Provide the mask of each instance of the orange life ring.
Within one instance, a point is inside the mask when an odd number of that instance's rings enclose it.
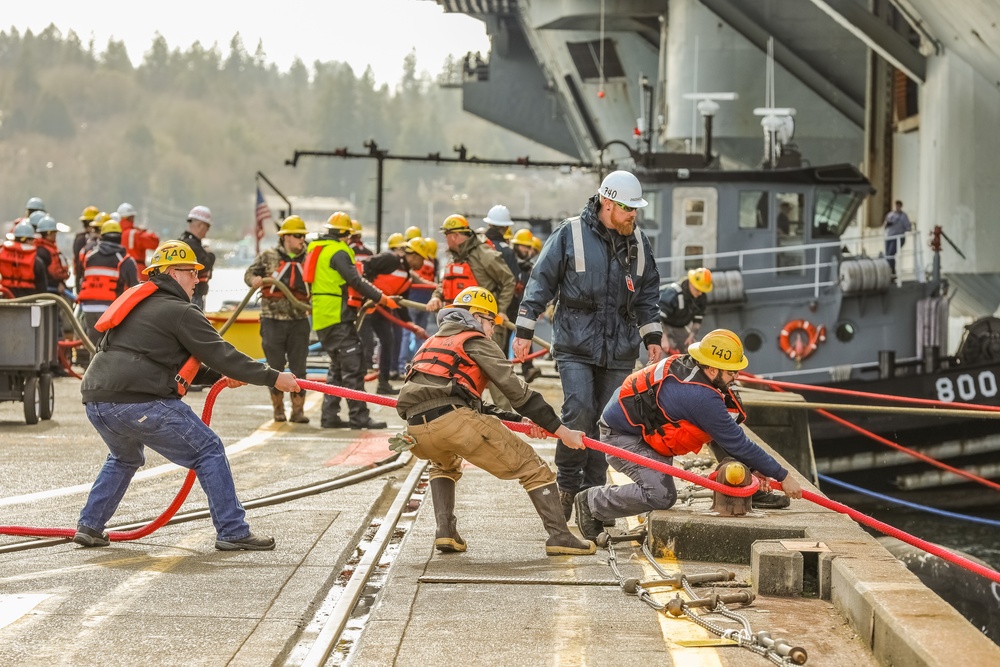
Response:
[[[816,351],[819,343],[825,342],[826,338],[825,326],[818,326],[806,320],[791,320],[780,331],[779,343],[781,350],[793,360],[800,361],[806,358]],[[808,342],[806,346],[792,345],[791,333],[797,330],[802,330],[806,335]]]

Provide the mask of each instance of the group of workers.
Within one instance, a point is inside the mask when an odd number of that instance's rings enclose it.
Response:
[[[41,197],[31,197],[26,204],[25,215],[13,221],[6,241],[0,249],[0,284],[13,298],[43,293],[57,294],[76,304],[78,316],[88,337],[96,345],[102,336],[95,328],[96,322],[119,295],[142,280],[148,254],[159,246],[159,235],[136,224],[137,210],[131,203],[123,203],[112,213],[103,212],[95,205],[86,206],[79,217],[82,228],[73,239],[69,259],[57,246],[57,233],[72,231],[48,213]],[[202,310],[215,257],[201,243],[211,225],[211,212],[206,206],[195,206],[187,217],[188,228],[181,237],[194,251],[203,267],[199,272],[194,301]],[[90,361],[86,348],[77,349],[77,362],[85,368]]]
[[[194,244],[171,240],[159,247],[143,271],[150,281],[117,297],[93,325],[104,336],[82,384],[87,414],[111,450],[81,515],[75,542],[89,547],[109,544],[105,527],[149,446],[177,464],[194,469],[209,499],[219,549],[274,549],[274,539],[250,532],[219,439],[181,400],[190,384],[225,378],[230,387],[249,383],[269,387],[277,421],[284,421],[284,392],[291,393],[291,421],[305,423],[304,392],[295,379],[304,377],[310,325],[330,359],[327,383],[363,392],[368,363],[357,321],[363,317],[380,341],[378,392],[398,394],[397,412],[405,422],[411,453],[431,462],[430,483],[436,522],[435,549],[446,553],[467,550],[455,517],[456,488],[465,460],[502,479],[517,479],[528,494],[547,533],[547,555],[594,554],[596,535],[617,518],[673,506],[676,498],[672,477],[584,446],[585,436],[664,463],[709,444],[717,458],[730,457],[745,463],[761,480],[761,495],[772,497],[767,478],[781,481],[786,500],[802,496],[795,478],[739,428],[746,415],[732,384],[748,362],[738,335],[722,328],[696,338],[713,276],[705,267],[690,270],[686,279],[662,289],[651,244],[636,223],[637,211],[646,205],[638,179],[626,170],[609,173],[578,216],[562,222],[543,245],[525,229],[513,234],[510,211],[500,204],[489,211],[481,234],[461,215],[448,216],[441,226],[449,256],[439,273],[433,239],[408,231],[383,253],[373,254],[360,242],[360,225],[343,212],[331,215],[318,239],[307,244],[303,219],[293,215],[281,223],[277,246],[262,252],[244,274],[248,285],[262,290],[261,334],[267,363],[253,362],[223,340],[194,303],[204,264]],[[564,398],[560,415],[528,383],[538,371],[524,363],[520,377],[514,367],[529,355],[537,321],[549,312],[553,323],[552,356],[557,364]],[[424,312],[436,314],[437,331],[415,347],[398,390],[389,383],[399,368],[397,339],[385,322],[418,320],[403,312],[398,299],[422,291],[427,295]],[[342,418],[339,396],[324,395],[320,425],[325,428],[383,429],[362,400],[347,399],[347,419]],[[556,436],[555,472],[522,440],[501,424],[500,419],[525,421],[530,437]],[[631,484],[606,485],[608,465],[633,480]],[[574,509],[582,540],[567,529]],[[649,362],[636,371],[642,347]]]

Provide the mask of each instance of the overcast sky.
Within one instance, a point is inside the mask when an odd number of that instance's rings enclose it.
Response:
[[[315,61],[348,61],[359,75],[370,63],[378,83],[395,83],[401,76],[403,58],[415,48],[419,70],[437,74],[448,53],[461,56],[470,51],[488,52],[489,44],[482,22],[461,14],[448,14],[433,0],[279,0],[264,3],[259,0],[173,0],[161,3],[138,0],[1,0],[0,31],[13,27],[39,32],[53,22],[64,34],[72,28],[85,44],[93,36],[97,51],[103,51],[109,37],[124,41],[132,61],[139,64],[157,32],[163,35],[171,48],[187,49],[196,40],[208,48],[217,41],[224,56],[228,52],[230,38],[238,31],[251,55],[262,38],[268,59],[285,71],[297,55],[309,66]]]

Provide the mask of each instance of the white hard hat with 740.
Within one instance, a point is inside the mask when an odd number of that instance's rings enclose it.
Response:
[[[629,171],[618,170],[607,175],[602,182],[598,192],[601,196],[633,209],[645,207],[649,204],[642,196],[642,188],[637,178]]]

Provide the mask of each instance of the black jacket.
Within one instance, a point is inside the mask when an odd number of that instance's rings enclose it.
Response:
[[[202,264],[204,268],[199,271],[199,281],[195,289],[195,296],[203,296],[208,293],[208,282],[212,275],[213,270],[216,257],[213,253],[205,249],[201,240],[189,231],[185,231],[179,239],[191,247],[195,254],[197,261]]]
[[[120,325],[106,333],[83,379],[82,388],[83,402],[109,402],[132,403],[147,402],[163,398],[178,398],[176,375],[191,354],[204,364],[195,382],[201,384],[214,382],[223,374],[234,379],[256,385],[271,386],[277,381],[278,371],[253,360],[222,339],[198,308],[193,305],[180,285],[169,276],[162,274],[151,277],[159,289],[135,307]]]

